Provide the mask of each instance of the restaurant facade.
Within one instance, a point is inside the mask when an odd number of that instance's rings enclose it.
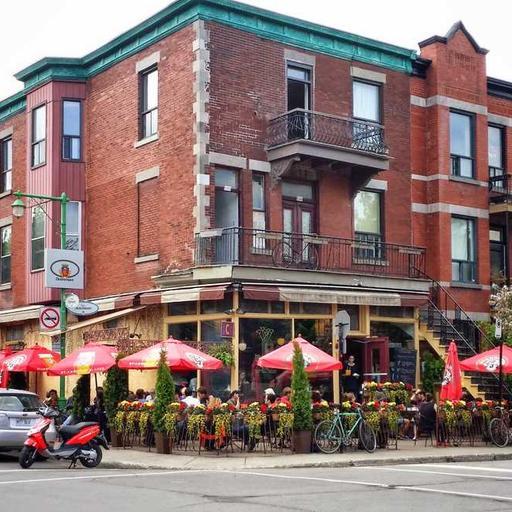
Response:
[[[461,348],[478,349],[480,328],[475,322],[489,320],[488,299],[492,283],[503,284],[509,277],[508,165],[512,108],[512,84],[485,75],[485,53],[460,21],[447,34],[422,41],[417,52],[226,0],[180,0],[81,59],[44,58],[16,74],[24,90],[0,102],[1,230],[0,336],[3,347],[39,343],[58,348],[59,330],[41,332],[37,319],[41,306],[58,303],[57,291],[44,286],[44,248],[59,246],[57,205],[28,203],[23,219],[11,217],[12,191],[70,196],[67,247],[85,252],[85,288],[74,292],[99,306],[93,317],[68,317],[66,352],[89,340],[115,343],[129,352],[169,336],[232,356],[229,365],[219,372],[177,375],[176,380],[205,386],[221,397],[237,387],[247,400],[259,398],[268,386],[279,391],[289,384],[290,373],[259,369],[256,360],[299,334],[338,359],[354,354],[363,380],[400,380],[418,385],[424,352],[443,356],[449,330]],[[344,371],[313,375],[312,382],[328,399],[339,400]],[[130,388],[154,388],[154,372],[130,372]],[[349,314],[350,327],[345,348],[335,326],[340,310]],[[477,395],[489,391],[468,377],[464,383]],[[40,379],[39,392],[57,385],[53,377]],[[75,381],[70,378],[65,393],[70,393]]]

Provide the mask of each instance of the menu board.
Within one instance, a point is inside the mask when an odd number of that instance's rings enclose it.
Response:
[[[403,348],[398,348],[394,350],[394,361],[395,363],[393,381],[399,381],[415,385],[416,375],[416,363],[417,351]]]

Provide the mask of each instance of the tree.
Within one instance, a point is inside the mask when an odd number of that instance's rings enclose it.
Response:
[[[505,340],[512,336],[512,287],[504,286],[490,296],[489,302],[492,309],[493,316],[501,321],[502,329],[502,336]]]
[[[109,425],[112,427],[118,403],[126,399],[128,395],[128,372],[119,368],[116,364],[108,370],[104,385],[105,408]],[[122,356],[118,355],[117,360],[119,360]]]
[[[153,425],[156,432],[162,433],[166,432],[164,417],[167,412],[168,405],[175,400],[175,387],[173,379],[166,360],[166,353],[163,349],[160,354],[160,358],[158,366],[155,390],[156,394],[155,402],[155,407],[153,413]]]
[[[308,377],[304,365],[304,360],[301,348],[299,343],[294,340],[293,369],[291,385],[292,391],[292,404],[294,416],[294,431],[305,431],[312,430],[313,426],[311,399],[311,389]]]

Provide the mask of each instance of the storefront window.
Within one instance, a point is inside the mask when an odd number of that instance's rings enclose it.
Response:
[[[275,392],[279,394],[283,388],[289,384],[292,372],[286,371],[259,368],[256,364],[259,357],[278,348],[292,339],[292,320],[255,319],[242,318],[240,322],[240,335],[239,368],[239,385],[243,402],[263,399],[263,393],[266,388],[273,388]]]
[[[185,323],[173,324],[168,324],[168,335],[172,337],[181,341],[197,341],[197,322],[189,322]]]
[[[195,315],[197,312],[197,301],[188,301],[184,302],[168,303],[168,316],[191,315]]]
[[[291,302],[290,305],[290,313],[297,314],[310,314],[331,315],[331,304],[313,303],[305,303]]]
[[[271,313],[284,314],[284,302],[278,301],[253,300],[249,299],[242,299],[240,303],[240,308],[243,312],[248,313]]]
[[[370,327],[371,336],[385,337],[389,337],[389,347],[392,348],[397,347],[410,348],[414,348],[414,324],[410,323],[376,322],[372,321]]]
[[[350,320],[350,331],[360,331],[360,307],[356,305],[338,305],[338,311],[345,310],[349,314]]]
[[[231,293],[226,293],[223,299],[219,300],[211,300],[201,301],[200,305],[201,313],[204,314],[221,313],[225,313],[231,310],[233,306],[233,299]]]
[[[410,307],[401,307],[379,306],[370,306],[370,314],[373,316],[387,317],[404,318],[414,318],[414,308]]]

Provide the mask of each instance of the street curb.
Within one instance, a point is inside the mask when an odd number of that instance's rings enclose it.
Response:
[[[220,459],[205,459],[205,464],[197,467],[192,467],[180,465],[150,464],[116,461],[102,462],[101,467],[107,469],[126,469],[186,471],[223,471],[262,469],[313,468],[335,468],[415,464],[448,463],[475,462],[483,462],[507,460],[512,460],[512,453],[491,453],[486,454],[445,455],[433,456],[425,456],[383,459],[364,459],[354,460],[310,462],[292,462],[284,464],[280,463],[274,464],[270,461],[266,463],[246,464],[242,467],[235,465],[231,468],[224,465],[220,466],[215,463]]]

